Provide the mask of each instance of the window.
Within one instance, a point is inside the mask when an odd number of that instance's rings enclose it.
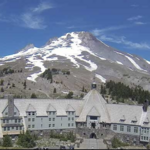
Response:
[[[7,123],[9,123],[9,120],[7,120]]]
[[[62,127],[62,124],[61,125]]]
[[[51,121],[51,118],[49,118],[49,121]]]
[[[8,115],[7,111],[5,114],[6,115]]]
[[[55,118],[53,118],[53,121],[55,121]]]
[[[62,116],[61,119],[62,121]]]
[[[51,127],[51,124],[49,124],[49,127]]]
[[[138,133],[138,127],[134,127],[134,133]]]
[[[5,120],[3,120],[3,123],[5,123]]]
[[[28,115],[30,116],[31,114],[29,111]]]
[[[74,121],[74,118],[72,118],[72,121]]]
[[[68,127],[70,127],[70,123],[69,122]]]
[[[51,115],[51,112],[49,112],[49,115]]]
[[[35,125],[32,125],[32,128],[35,128]]]
[[[131,132],[131,127],[129,126],[127,126],[127,132]]]
[[[4,131],[6,131],[6,127],[4,127]]]
[[[12,131],[14,128],[15,127],[12,127]]]
[[[15,115],[18,113],[14,112],[14,116]]]
[[[115,130],[117,130],[117,125],[113,125],[113,130],[117,131]]]
[[[90,120],[97,120],[98,117],[92,116],[90,116]]]
[[[10,128],[10,127],[7,128],[9,132]]]
[[[124,131],[124,126],[122,124],[120,127],[120,131]]]
[[[69,116],[68,121],[70,121],[70,117]]]
[[[33,123],[35,120],[35,118],[32,118]]]
[[[31,128],[31,125],[28,125],[28,128]]]
[[[55,115],[55,112],[53,112],[53,115]]]
[[[20,127],[20,130],[22,130],[22,127]]]
[[[74,126],[73,122],[72,125],[73,126]]]
[[[68,115],[70,115],[70,112],[68,112]]]
[[[18,127],[16,127],[16,130],[18,130]]]
[[[53,124],[53,127],[55,127],[55,124]]]
[[[74,112],[72,112],[72,115],[74,115]]]
[[[28,118],[29,123],[31,120],[31,118]]]
[[[19,119],[18,122],[19,123],[22,121]]]
[[[35,115],[35,112],[32,112],[32,115]]]

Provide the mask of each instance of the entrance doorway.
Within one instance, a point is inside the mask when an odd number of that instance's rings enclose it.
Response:
[[[91,133],[90,138],[92,139],[96,139],[97,138],[95,133]]]
[[[94,130],[96,126],[96,124],[95,123],[91,123],[91,126]]]

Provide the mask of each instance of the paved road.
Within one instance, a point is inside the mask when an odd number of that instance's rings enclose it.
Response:
[[[80,148],[78,149],[107,149],[106,145],[104,144],[102,139],[84,139],[84,141],[81,145],[80,143]]]

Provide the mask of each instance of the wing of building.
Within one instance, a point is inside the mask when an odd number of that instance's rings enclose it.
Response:
[[[11,135],[18,135],[22,131],[30,130],[35,131],[72,129],[79,129],[79,128],[98,131],[98,133],[103,130],[109,130],[116,134],[128,135],[135,136],[139,138],[141,142],[149,142],[150,136],[150,109],[147,102],[142,106],[126,105],[112,104],[108,104],[96,89],[96,85],[97,84],[93,83],[91,91],[81,100],[68,99],[70,100],[62,99],[14,99],[10,96],[6,99],[0,99],[0,138],[3,138],[3,136],[8,134]]]

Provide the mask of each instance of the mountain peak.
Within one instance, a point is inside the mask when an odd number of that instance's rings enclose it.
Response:
[[[35,47],[34,44],[30,44],[26,45],[23,49],[20,50],[23,52],[24,52],[30,49]]]

